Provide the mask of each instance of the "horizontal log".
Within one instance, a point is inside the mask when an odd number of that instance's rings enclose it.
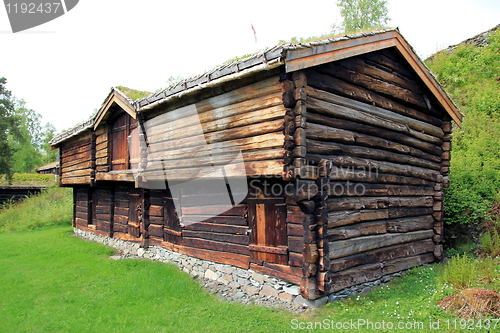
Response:
[[[430,253],[434,251],[434,242],[430,239],[420,241],[407,243],[383,248],[355,255],[337,259],[330,261],[329,271],[334,272],[338,272],[352,267],[372,263],[382,262],[398,258],[410,257],[425,253]]]
[[[282,104],[280,93],[276,93],[266,97],[247,101],[227,107],[214,110],[200,114],[196,113],[194,109],[191,112],[187,111],[189,116],[178,119],[173,119],[169,113],[161,115],[146,122],[145,127],[147,136],[152,137],[168,133],[168,137],[172,139],[186,137],[191,135],[190,133],[198,131],[202,128],[202,133],[207,133],[224,129],[238,127],[254,123],[265,120],[277,119],[284,116],[285,110]]]
[[[61,160],[61,164],[64,166],[66,163],[74,161],[81,161],[80,163],[84,161],[86,161],[86,159],[90,159],[91,155],[91,151],[89,149],[88,151],[81,153],[73,155],[66,157],[62,157]]]
[[[222,166],[232,163],[237,156],[233,148],[231,150],[215,155],[208,151],[201,151],[197,154],[186,154],[182,157],[178,157],[178,159],[161,160],[161,162],[150,161],[147,165],[147,171],[160,169],[167,170],[183,168],[189,167],[193,169],[200,168],[202,169],[207,167]],[[244,163],[250,163],[255,161],[270,160],[279,160],[283,157],[284,151],[281,147],[276,149],[262,150],[241,153]]]
[[[246,205],[237,205],[227,210],[227,206],[215,205],[210,206],[182,207],[182,216],[193,215],[209,215],[214,214],[213,216],[217,215],[221,215],[230,216],[230,215],[237,216],[243,216],[246,210]],[[190,217],[185,217],[188,218]]]
[[[393,119],[377,114],[355,109],[350,106],[339,105],[334,103],[335,102],[347,104],[348,99],[338,102],[337,99],[341,97],[321,91],[312,88],[307,88],[310,90],[307,102],[307,108],[315,110],[318,113],[334,117],[348,120],[383,128],[393,131],[403,133],[424,141],[440,146],[441,142],[441,138],[413,129],[416,127],[422,128],[424,126],[416,126],[421,124],[419,124],[412,126],[399,122],[398,119]],[[426,130],[435,133],[434,127],[432,130]]]
[[[174,249],[179,253],[206,260],[212,261],[218,263],[231,265],[245,269],[249,268],[249,255],[243,255],[232,252],[194,248],[186,246],[179,246]]]
[[[358,210],[350,211],[352,210],[342,211],[333,211],[328,213],[328,221],[327,228],[333,228],[343,226],[366,221],[370,221],[387,219],[389,216],[389,209],[377,209],[373,210]]]
[[[249,244],[249,235],[241,235],[221,233],[200,231],[186,230],[184,229],[182,232],[182,236],[185,237],[197,238],[210,240],[222,242],[227,243],[247,245]]]
[[[255,271],[264,274],[277,277],[288,282],[299,285],[301,283],[302,279],[301,275],[302,269],[298,267],[294,267],[283,265],[274,264],[266,263],[263,265],[258,265],[254,263],[250,263],[250,268]],[[285,267],[290,268],[289,270],[285,270]]]
[[[87,177],[75,177],[61,178],[61,184],[65,185],[78,184],[90,184],[90,176],[85,176]]]
[[[283,149],[283,135],[280,131],[279,133],[272,133],[240,139],[225,141],[224,143],[207,145],[205,141],[197,142],[198,145],[194,145],[189,147],[180,148],[168,147],[163,144],[151,144],[148,149],[148,160],[152,161],[157,160],[165,160],[183,158],[187,156],[191,157],[194,155],[219,154],[221,153],[234,152],[237,148],[244,152],[251,150],[269,150],[275,148]]]
[[[87,153],[90,151],[91,147],[90,143],[87,144],[83,145],[82,145],[77,148],[69,148],[62,146],[64,147],[62,150],[61,155],[63,159],[71,159],[72,156],[76,156],[83,153]]]
[[[364,54],[361,57],[368,63],[372,63],[378,67],[387,68],[388,71],[396,73],[403,77],[411,80],[415,82],[418,78],[415,73],[410,66],[408,66],[405,62],[401,61],[401,56],[396,51],[388,49],[384,49],[377,52],[372,52]]]
[[[86,169],[84,170],[80,170],[68,172],[65,172],[63,175],[63,177],[67,178],[68,177],[75,177],[90,176],[92,170],[90,169]]]
[[[331,63],[318,67],[318,70],[329,75],[369,90],[383,96],[389,96],[392,98],[402,102],[411,104],[423,110],[428,110],[428,106],[422,95],[413,92],[404,87],[379,79],[375,78],[364,73],[349,69],[342,65],[346,63],[346,61],[341,61],[343,62]]]
[[[340,240],[363,236],[381,234],[385,234],[387,231],[387,225],[385,221],[380,221],[376,222],[371,222],[359,223],[347,226],[340,227],[327,230],[327,237],[328,241]]]
[[[382,173],[399,175],[418,178],[435,182],[439,182],[442,180],[442,176],[438,171],[407,165],[403,165],[395,163],[383,161],[376,161],[369,159],[345,156],[330,156],[328,159],[334,168],[340,168],[353,167],[358,170],[370,172],[374,174]],[[337,175],[337,171],[332,176],[334,177]]]
[[[228,252],[245,255],[249,255],[250,253],[249,247],[245,245],[231,244],[223,242],[201,239],[197,238],[183,237],[183,245],[185,246],[202,249],[215,250],[223,252]]]
[[[246,163],[228,164],[224,166],[225,173],[225,177],[241,177],[242,175],[251,176],[270,176],[277,175],[281,176],[283,171],[283,164],[281,160],[268,160],[264,161],[255,161]],[[208,174],[209,169],[198,168],[171,169],[167,173],[161,170],[155,171],[145,171],[138,174],[141,176],[147,181],[155,181],[159,180],[164,181],[165,179],[172,180],[191,180],[195,178],[205,177],[216,178],[224,178],[220,168],[216,169],[216,172]],[[99,179],[99,172],[97,175],[97,179]]]
[[[349,196],[430,196],[435,195],[433,188],[429,186],[425,187],[421,186],[393,185],[377,184],[358,182],[350,182],[337,181],[328,183],[328,195],[332,197]]]
[[[97,151],[95,156],[96,158],[100,158],[107,157],[109,153],[107,148],[105,149],[104,149]]]
[[[327,205],[328,211],[343,210],[376,209],[407,207],[411,208],[418,207],[432,207],[434,203],[433,198],[430,196],[402,197],[394,196],[389,197],[352,197],[330,198],[327,201]]]
[[[419,178],[383,173],[377,173],[376,170],[368,170],[362,166],[358,168],[353,166],[338,166],[329,173],[330,181],[348,181],[370,183],[389,184],[410,185],[426,187],[432,186],[435,182]],[[325,156],[319,157],[321,155],[308,155],[311,161],[320,161]]]
[[[349,145],[332,142],[326,142],[309,139],[307,139],[307,144],[306,148],[308,153],[313,154],[317,154],[329,156],[330,155],[344,155],[363,158],[371,159],[379,161],[386,161],[401,164],[407,164],[435,170],[440,170],[441,168],[440,164],[412,156],[400,154],[383,150],[360,146]]]
[[[434,261],[434,255],[431,253],[427,253],[411,257],[394,259],[385,262],[381,265],[380,263],[369,264],[345,270],[340,272],[327,274],[327,277],[325,282],[325,292],[330,293],[338,291],[356,285],[377,280],[386,275],[391,274]]]
[[[159,110],[164,118],[160,119],[157,116],[155,120],[155,113],[153,112],[148,113],[147,116],[152,117],[148,120],[148,124],[154,125],[154,121],[168,122],[192,115],[192,113],[185,111],[195,107],[196,113],[201,114],[216,109],[234,105],[243,102],[267,96],[281,91],[281,87],[278,76],[273,76],[250,85],[240,88],[212,97],[203,100],[194,104],[189,105],[186,107],[178,108],[175,104],[171,107]]]
[[[89,162],[91,161],[91,157],[90,154],[86,157],[88,158],[72,160],[68,161],[64,161],[60,162],[60,166],[61,168],[65,168],[70,167],[75,165],[84,163]]]
[[[192,223],[196,223],[194,225],[199,225],[205,223],[223,224],[227,225],[242,226],[246,226],[247,223],[245,217],[241,216],[225,216],[217,215],[219,216],[207,215],[187,215],[182,218],[187,223],[185,224]],[[187,224],[185,228],[189,227]]]
[[[412,217],[402,218],[394,220],[387,220],[387,232],[406,232],[418,230],[432,229],[434,224],[434,219],[432,215],[426,215],[428,216]]]
[[[399,244],[412,242],[431,238],[435,233],[431,230],[427,230],[425,231],[417,231],[405,233],[396,233],[359,237],[346,240],[340,240],[329,242],[329,253],[328,255],[329,259],[333,259],[340,258],[376,249]]]
[[[415,148],[374,136],[362,134],[339,128],[308,122],[307,125],[307,138],[322,141],[331,141],[346,144],[367,147],[389,151],[399,154],[409,155],[431,161],[438,163],[442,160],[437,156],[427,153]]]
[[[274,247],[272,246],[267,246],[250,244],[249,247],[250,250],[255,252],[259,252],[275,254],[287,255],[288,254],[287,247],[281,246]]]
[[[100,144],[108,141],[108,134],[107,132],[96,136],[96,144],[98,145]]]
[[[135,181],[134,174],[129,172],[117,173],[111,173],[97,172],[95,177],[96,181],[116,181],[133,182]]]
[[[73,165],[73,166],[62,168],[62,173],[65,174],[69,172],[86,169],[90,169],[92,165],[92,162],[88,161],[90,162],[86,162]]]
[[[150,236],[161,237],[159,238],[163,237],[163,226],[159,225],[150,224],[148,227],[148,235]]]
[[[374,64],[373,61],[367,61],[362,57],[355,57],[336,62],[341,66],[348,69],[371,77],[378,80],[384,81],[392,85],[396,85],[403,88],[411,91],[418,95],[424,95],[423,87],[413,80],[398,74],[398,73],[386,67],[379,66]]]
[[[184,230],[197,231],[211,232],[216,233],[221,233],[239,235],[246,235],[248,230],[248,226],[240,226],[221,224],[212,223],[208,223],[198,222],[200,223],[195,223],[184,226]]]
[[[310,110],[307,115],[307,123],[313,123],[327,126],[331,128],[337,128],[352,131],[356,133],[360,133],[374,137],[389,140],[392,142],[400,143],[408,146],[416,148],[424,152],[430,153],[433,161],[438,162],[441,160],[442,150],[440,146],[424,141],[403,133],[385,129],[367,124],[359,123],[355,121],[331,117],[326,115],[317,113],[312,110]]]

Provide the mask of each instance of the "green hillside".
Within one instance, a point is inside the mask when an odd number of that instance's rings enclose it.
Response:
[[[470,39],[463,43],[440,52],[428,59],[427,64],[438,79],[445,87],[465,115],[462,128],[455,128],[453,136],[452,160],[450,172],[451,187],[446,190],[445,205],[445,221],[449,224],[478,224],[485,221],[492,225],[492,210],[500,201],[500,43],[500,30],[493,29],[488,32]]]

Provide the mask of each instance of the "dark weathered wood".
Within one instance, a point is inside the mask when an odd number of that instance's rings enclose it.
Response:
[[[183,237],[183,245],[188,247],[204,249],[220,251],[246,255],[249,255],[250,253],[248,246],[228,243],[218,241],[214,241],[196,238]]]
[[[366,135],[339,128],[335,128],[328,126],[312,123],[307,123],[307,138],[324,141],[331,141],[351,145],[368,147],[377,149],[381,149],[401,154],[409,155],[435,162],[440,163],[441,161],[439,157],[422,151],[418,149],[374,136]]]
[[[402,218],[395,220],[391,220],[387,221],[387,232],[407,232],[411,231],[428,229],[432,229],[434,223],[434,219],[432,215],[426,215],[428,216],[414,217]]]
[[[248,245],[249,243],[249,239],[247,235],[241,235],[221,233],[211,232],[213,231],[206,232],[202,231],[182,230],[182,237],[188,237],[204,239],[211,240],[228,243]]]
[[[307,152],[314,154],[319,154],[328,156],[331,155],[344,155],[390,162],[396,163],[407,164],[435,170],[440,170],[441,168],[440,164],[412,156],[394,153],[379,149],[349,145],[331,142],[325,142],[309,139],[307,139]]]
[[[428,106],[422,96],[404,87],[367,75],[365,73],[350,69],[343,66],[348,60],[341,63],[336,63],[326,64],[317,68],[317,70],[364,88],[376,92],[376,93],[384,96],[388,96],[401,102],[411,104],[423,110],[427,110]]]
[[[338,107],[342,106],[352,111],[357,117],[364,117],[365,120],[372,119],[367,117],[369,115],[377,118],[407,126],[407,132],[416,137],[429,142],[440,144],[441,142],[440,138],[444,138],[444,133],[441,128],[428,123],[407,117],[384,109],[376,106],[360,102],[324,91],[313,88],[307,88],[308,96],[307,104],[313,106],[322,106],[323,109],[327,109],[330,113],[335,114],[335,111],[329,110],[326,108],[324,103],[329,103]],[[311,104],[309,98],[313,98],[317,101],[322,101],[324,102]],[[379,121],[379,123],[384,124],[384,123]]]
[[[370,222],[360,223],[352,225],[340,227],[338,228],[328,229],[328,236],[327,234],[328,241],[332,241],[351,238],[370,235],[383,234],[387,232],[387,225],[385,221],[380,221],[378,222]]]
[[[431,154],[434,156],[431,160],[438,162],[441,160],[442,148],[436,145],[413,137],[405,134],[365,124],[358,123],[354,121],[336,118],[316,113],[312,110],[308,113],[307,122],[328,126],[332,128],[336,128],[365,134],[374,137],[386,139],[395,142],[410,146]]]
[[[434,255],[431,253],[427,253],[411,257],[394,259],[386,262],[382,265],[378,263],[365,265],[345,270],[340,272],[327,274],[324,282],[326,292],[336,292],[351,286],[367,282],[374,281],[385,275],[394,273],[403,270],[434,261]]]
[[[378,248],[416,241],[432,238],[435,233],[431,230],[424,231],[416,231],[405,233],[395,233],[378,235],[374,235],[330,242],[329,243],[329,258],[332,259],[340,258],[367,251],[373,250]]]
[[[351,197],[329,198],[327,202],[328,211],[340,210],[365,209],[376,209],[406,207],[412,208],[419,207],[432,207],[434,203],[433,198],[430,196],[402,197],[393,196],[389,197]]]
[[[438,171],[412,166],[382,161],[376,161],[363,158],[343,156],[333,156],[327,159],[329,159],[334,167],[353,167],[371,172],[374,174],[384,173],[400,175],[410,177],[421,178],[425,180],[435,181],[439,181],[442,179],[442,175]]]

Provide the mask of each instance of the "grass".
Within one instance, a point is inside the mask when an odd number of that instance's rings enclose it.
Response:
[[[378,332],[429,331],[434,324],[433,332],[460,332],[460,322],[454,314],[446,312],[437,306],[436,302],[455,291],[448,286],[444,288],[442,278],[448,265],[438,264],[412,269],[404,276],[367,294],[354,296],[302,315],[264,307],[225,302],[208,293],[194,280],[175,266],[146,260],[110,260],[113,249],[73,237],[71,231],[71,192],[66,189],[52,188],[37,198],[31,198],[6,210],[0,210],[1,229],[0,235],[0,319],[2,332],[253,332],[291,332],[315,330],[319,332],[337,330],[335,325],[354,325],[343,331]],[[491,286],[496,279],[496,261],[477,263],[478,270],[489,279],[477,282],[483,287]],[[68,212],[55,223],[45,216],[49,211],[51,205]],[[31,223],[24,223],[26,216],[30,216]]]
[[[39,195],[26,199],[16,203],[6,204],[0,209],[0,232],[8,232],[24,230],[31,230],[42,227],[60,225],[70,225],[72,217],[72,188],[61,188],[53,186],[47,189],[42,191]]]
[[[9,184],[5,176],[6,175],[0,175],[0,185],[14,185],[16,186],[20,185],[41,186],[49,186],[55,184],[55,175],[51,174],[24,173],[14,173],[12,176],[12,180],[11,184]]]

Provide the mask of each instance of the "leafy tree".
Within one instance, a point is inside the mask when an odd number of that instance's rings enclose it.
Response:
[[[385,26],[389,21],[387,5],[387,0],[337,0],[337,5],[340,9],[340,13],[343,19],[340,24],[334,24],[332,27],[332,31],[339,34],[341,33],[350,34],[364,30],[371,30]]]
[[[53,134],[53,126],[49,125],[48,129],[49,133],[44,133],[41,124],[41,115],[37,113],[33,110],[26,107],[26,103],[23,99],[19,100],[14,99],[15,113],[19,120],[19,127],[20,137],[9,137],[9,143],[14,150],[12,169],[13,172],[22,173],[27,173],[34,172],[37,167],[49,162],[48,153],[46,144],[50,139],[48,136]]]
[[[14,110],[14,105],[12,100],[11,93],[5,86],[7,81],[3,76],[0,80],[0,174],[5,174],[10,183],[12,174],[11,170],[12,162],[12,156],[15,150],[9,145],[8,140],[9,137],[20,138],[21,136],[19,130],[18,131],[19,120],[16,116]]]

